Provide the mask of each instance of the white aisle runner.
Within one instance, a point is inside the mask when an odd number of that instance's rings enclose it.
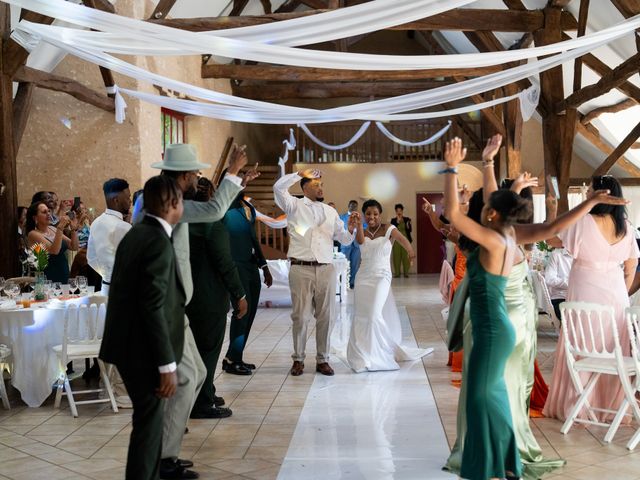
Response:
[[[309,393],[278,476],[278,480],[392,480],[436,479],[450,480],[455,477],[440,470],[450,451],[422,361],[402,363],[399,371],[355,374],[334,357],[333,366],[336,372],[334,377],[316,376]],[[407,343],[416,346],[405,308],[399,308]],[[304,375],[312,374],[313,370],[309,368]]]

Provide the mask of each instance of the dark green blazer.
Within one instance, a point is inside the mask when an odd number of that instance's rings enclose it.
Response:
[[[191,268],[194,287],[194,295],[187,308],[187,314],[191,323],[197,322],[203,314],[208,321],[208,313],[228,313],[230,297],[235,302],[246,295],[245,294],[236,265],[231,256],[229,236],[225,227],[221,221],[211,223],[190,224],[189,229],[190,255]]]
[[[138,369],[155,368],[181,360],[184,342],[185,292],[177,270],[173,246],[161,224],[153,218],[147,216],[139,223],[134,225],[119,244],[116,254],[109,295],[105,328],[99,358],[118,367],[134,366]]]

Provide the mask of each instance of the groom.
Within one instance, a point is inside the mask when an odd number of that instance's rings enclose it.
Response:
[[[298,376],[303,374],[308,323],[311,317],[316,317],[316,372],[330,376],[335,373],[329,364],[330,336],[333,325],[333,308],[336,290],[336,275],[332,263],[333,239],[337,240],[343,245],[352,244],[354,237],[355,221],[353,216],[349,218],[349,231],[344,230],[344,224],[335,209],[323,203],[323,185],[320,171],[310,169],[282,176],[274,185],[275,202],[287,215],[289,242],[288,256],[291,263],[289,281],[292,299],[292,327],[294,350],[291,375]],[[304,194],[304,198],[296,198],[289,193],[289,188],[299,182]]]

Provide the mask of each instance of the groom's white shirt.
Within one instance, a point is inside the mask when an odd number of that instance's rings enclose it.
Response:
[[[346,230],[344,224],[336,210],[321,202],[313,201],[306,197],[296,198],[289,193],[288,189],[302,179],[297,173],[282,176],[274,185],[275,202],[287,215],[288,230],[290,237],[288,257],[308,261],[315,261],[328,264],[333,260],[333,239],[344,245],[351,245],[355,236]]]

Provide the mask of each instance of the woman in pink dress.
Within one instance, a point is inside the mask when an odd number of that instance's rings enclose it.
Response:
[[[564,246],[574,259],[569,279],[567,301],[581,301],[614,306],[621,345],[625,356],[630,354],[629,336],[625,324],[624,312],[629,303],[628,291],[633,280],[640,253],[635,238],[634,229],[626,219],[626,208],[622,206],[599,204],[592,211],[568,229],[558,235]],[[543,412],[545,416],[565,420],[578,398],[569,374],[561,333],[558,342],[549,394]],[[617,410],[623,399],[622,387],[616,377],[604,375],[598,381],[589,399],[591,407]],[[607,175],[593,177],[590,190],[609,189],[612,196],[623,197],[621,186],[615,178]],[[610,349],[614,339],[609,335],[607,339]]]

